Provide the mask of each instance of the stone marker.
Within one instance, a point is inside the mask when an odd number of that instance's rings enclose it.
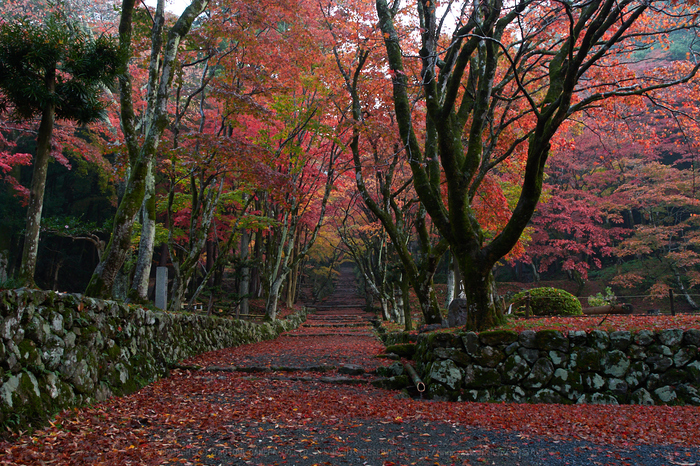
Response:
[[[457,298],[453,299],[448,308],[448,315],[447,319],[449,327],[460,327],[465,325],[467,321],[468,310],[467,309],[467,300],[464,298]]]
[[[167,310],[168,277],[168,271],[167,267],[157,267],[156,274],[155,306],[157,309]]]

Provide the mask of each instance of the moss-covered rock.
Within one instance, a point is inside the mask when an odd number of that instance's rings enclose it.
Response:
[[[626,374],[630,366],[630,361],[627,355],[623,352],[619,350],[614,350],[606,353],[605,358],[602,364],[603,366],[603,373],[610,376],[618,378],[623,378]]]
[[[554,373],[554,367],[551,361],[546,358],[540,358],[534,364],[530,373],[522,382],[523,386],[530,389],[537,389],[545,387],[548,384]]]
[[[601,368],[601,362],[603,358],[603,353],[599,350],[587,347],[580,347],[571,352],[569,366],[573,369],[579,372],[599,371]]]
[[[543,330],[536,332],[535,341],[536,348],[547,351],[552,350],[567,352],[569,349],[569,340],[561,332],[554,330]]]
[[[646,389],[642,388],[633,392],[630,396],[628,400],[630,404],[643,405],[654,405],[655,403],[650,393]]]
[[[428,380],[431,382],[438,382],[446,387],[450,390],[457,390],[460,388],[464,374],[463,370],[458,367],[452,360],[438,360],[432,364],[432,366],[428,375]]]
[[[519,382],[530,372],[531,368],[529,364],[518,353],[514,353],[505,360],[501,366],[501,371],[503,383],[508,384],[515,384]]]
[[[496,369],[473,365],[466,368],[464,372],[464,385],[468,388],[482,388],[495,387],[501,385],[501,377],[499,373]]]
[[[400,344],[396,344],[390,345],[386,347],[386,353],[392,353],[396,354],[401,357],[411,359],[416,351],[416,345],[412,343],[404,343]]]
[[[488,346],[507,345],[517,341],[519,336],[517,332],[504,330],[496,330],[494,331],[481,332],[479,335],[479,339],[482,344]]]

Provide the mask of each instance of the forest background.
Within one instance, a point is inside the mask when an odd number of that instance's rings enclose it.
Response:
[[[417,171],[402,132],[402,117],[409,116],[432,181],[448,206],[450,170],[430,168],[433,127],[423,51],[431,39],[436,55],[449,53],[458,31],[476,17],[488,20],[490,2],[392,2],[393,33],[378,18],[374,2],[290,0],[249,4],[194,1],[179,15],[168,12],[162,0],[155,7],[74,0],[55,5],[40,1],[1,1],[3,27],[24,20],[44,25],[49,17],[67,25],[68,39],[57,41],[59,48],[82,34],[94,41],[106,37],[124,60],[112,83],[98,87],[104,112],[92,123],[58,115],[52,133],[35,273],[21,273],[41,113],[23,115],[4,87],[0,103],[0,287],[29,286],[144,302],[153,298],[154,266],[168,266],[171,278],[170,311],[200,300],[247,316],[251,299],[263,300],[266,317],[275,319],[279,302],[292,307],[303,279],[318,298],[326,292],[339,262],[354,261],[368,298],[380,304],[384,317],[402,322],[415,295],[426,323],[435,320],[435,282],[449,284],[446,301],[455,294],[455,257],[417,189]],[[697,6],[695,2],[628,2],[620,2],[619,24],[640,4],[651,5],[647,16],[630,30],[611,25],[599,39],[600,54],[579,76],[572,107],[548,146],[538,208],[510,251],[493,269],[502,292],[510,289],[502,283],[552,280],[583,298],[591,289],[634,298],[640,306],[659,307],[671,288],[696,310],[700,286],[700,205],[697,198],[698,143]],[[478,225],[481,245],[501,236],[522,198],[533,118],[547,103],[554,85],[542,81],[555,72],[556,51],[567,35],[566,13],[584,15],[585,6],[616,2],[522,2],[521,21],[503,32],[495,49],[479,48],[484,57],[496,54],[492,104],[477,137],[481,141],[478,183],[470,184],[468,212]],[[386,50],[394,32],[405,48],[403,68],[397,68]],[[460,137],[468,154],[476,117],[469,116]],[[397,82],[408,92],[410,109],[397,109]],[[58,59],[58,82],[67,82],[72,69]],[[454,91],[466,101],[471,92],[469,80]],[[481,64],[477,55],[465,69],[476,72]],[[45,77],[46,65],[25,72]],[[539,12],[535,21],[525,13]]]

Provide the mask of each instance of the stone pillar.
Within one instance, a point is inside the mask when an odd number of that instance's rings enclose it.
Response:
[[[168,271],[167,267],[157,267],[156,272],[155,306],[157,309],[167,310],[168,277]]]

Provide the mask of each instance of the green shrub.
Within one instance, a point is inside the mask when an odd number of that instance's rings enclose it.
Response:
[[[616,304],[617,298],[614,293],[610,287],[605,287],[605,294],[600,292],[593,296],[589,296],[587,299],[589,306],[593,307],[598,306],[611,305]]]
[[[571,294],[564,290],[551,287],[540,287],[521,292],[516,294],[513,299],[514,304],[520,312],[525,310],[525,300],[528,292],[530,295],[530,309],[532,314],[540,316],[545,315],[582,315],[582,306],[578,299]]]

